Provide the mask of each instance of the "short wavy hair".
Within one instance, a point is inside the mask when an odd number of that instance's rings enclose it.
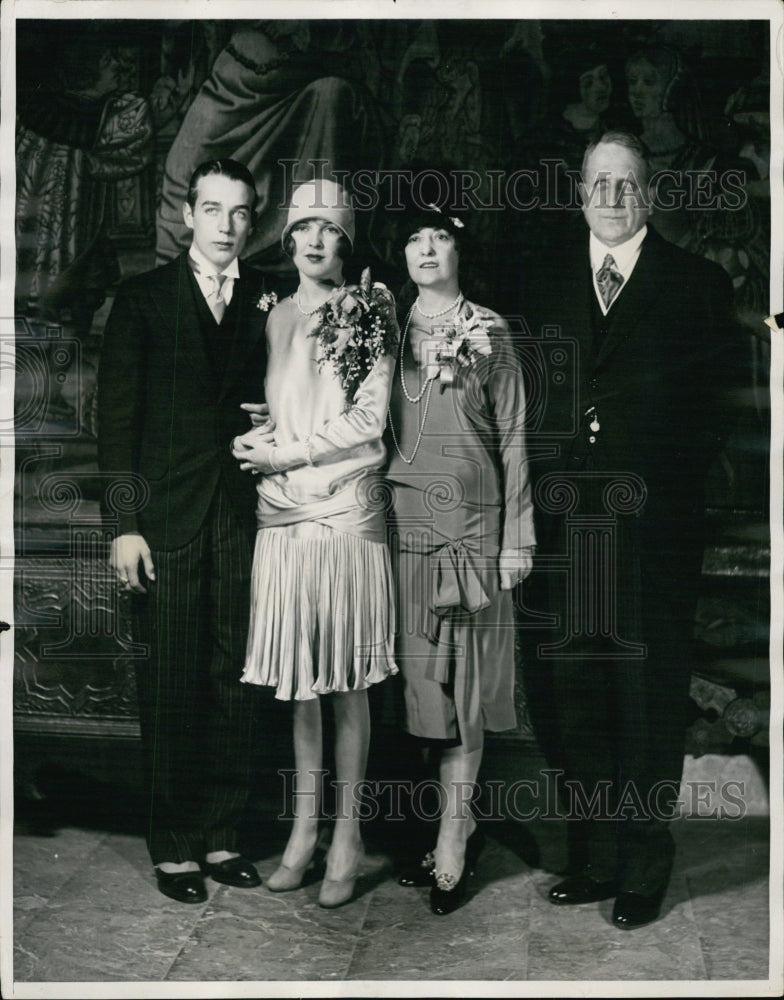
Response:
[[[599,138],[589,143],[584,154],[581,167],[581,175],[584,181],[588,161],[593,153],[599,146],[611,144],[621,146],[633,154],[637,162],[639,171],[637,182],[643,190],[648,185],[650,171],[643,144],[639,138],[630,132],[622,130],[607,130]]]
[[[337,253],[341,260],[347,260],[352,254],[353,250],[352,245],[347,236],[341,234],[337,244]],[[293,258],[295,251],[295,242],[292,233],[289,233],[283,241],[283,252],[288,258]]]
[[[213,175],[225,176],[231,180],[244,182],[251,192],[251,213],[255,217],[258,195],[253,177],[248,168],[238,161],[230,158],[219,158],[199,164],[194,171],[189,181],[186,199],[191,208],[195,208],[198,195],[198,184],[203,177]]]

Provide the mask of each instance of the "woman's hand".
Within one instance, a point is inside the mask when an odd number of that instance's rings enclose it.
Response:
[[[500,590],[510,590],[527,577],[532,570],[534,547],[528,547],[519,549],[505,549],[500,552],[498,562],[500,585]]]
[[[275,449],[273,432],[264,424],[253,428],[245,434],[237,437],[232,441],[231,450],[232,454],[240,463],[240,468],[253,474],[268,474],[280,471],[279,466],[273,464],[273,453]]]

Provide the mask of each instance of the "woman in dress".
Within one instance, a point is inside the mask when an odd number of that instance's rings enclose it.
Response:
[[[530,572],[535,538],[523,432],[525,402],[522,373],[503,318],[468,301],[460,291],[459,269],[468,234],[465,225],[435,209],[417,214],[404,229],[404,251],[408,272],[418,294],[403,323],[398,377],[393,388],[390,416],[393,445],[387,477],[393,489],[392,545],[396,563],[399,614],[398,659],[403,678],[407,732],[422,739],[429,752],[439,753],[440,820],[436,844],[421,863],[401,875],[401,885],[431,885],[430,903],[434,913],[447,914],[459,906],[481,842],[467,792],[476,781],[482,757],[484,732],[514,728],[515,630],[511,590]]]
[[[319,898],[321,906],[336,906],[350,900],[363,854],[360,832],[358,786],[364,777],[370,732],[367,688],[394,673],[394,622],[392,581],[382,505],[372,502],[378,471],[386,459],[382,442],[395,356],[382,352],[351,394],[344,390],[339,361],[323,363],[322,308],[343,284],[343,262],[353,244],[355,216],[341,186],[323,179],[301,186],[294,191],[281,241],[300,274],[298,290],[272,308],[267,322],[268,360],[265,385],[270,417],[274,425],[274,443],[268,443],[269,430],[261,425],[235,440],[233,450],[243,467],[261,474],[258,486],[258,531],[254,559],[250,630],[243,682],[275,686],[277,699],[293,700],[293,731],[296,766],[293,827],[279,867],[266,882],[271,891],[288,891],[299,887],[316,849],[322,761],[322,697],[330,696],[335,717],[336,821]],[[386,293],[391,321],[391,343],[398,342],[392,297]]]

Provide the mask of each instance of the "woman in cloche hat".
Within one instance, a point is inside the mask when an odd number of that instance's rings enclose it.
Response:
[[[395,362],[393,350],[398,335],[392,296],[382,285],[345,288],[342,266],[354,247],[354,211],[343,188],[331,180],[318,180],[300,185],[293,194],[281,243],[300,274],[298,288],[270,310],[267,324],[268,358],[265,385],[275,445],[265,443],[262,426],[235,440],[233,450],[243,467],[258,473],[258,530],[254,561],[250,632],[243,682],[275,686],[277,699],[292,700],[296,771],[292,830],[279,867],[266,882],[269,890],[279,892],[297,889],[311,864],[317,844],[322,763],[322,698],[331,701],[335,720],[336,818],[319,897],[320,905],[332,908],[350,900],[364,853],[360,834],[358,786],[364,778],[370,731],[367,688],[396,672],[393,649],[394,633],[393,589],[382,505],[371,501],[386,454],[382,441]],[[270,297],[263,297],[259,308],[270,308]]]

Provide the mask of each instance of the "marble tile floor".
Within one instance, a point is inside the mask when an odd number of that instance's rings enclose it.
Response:
[[[446,918],[431,915],[425,889],[402,888],[396,884],[388,845],[368,831],[369,862],[352,903],[333,911],[318,907],[316,881],[290,894],[272,894],[264,888],[240,890],[208,882],[209,901],[195,907],[172,902],[157,891],[141,831],[124,822],[90,828],[72,823],[51,828],[22,812],[14,841],[14,983],[177,983],[183,984],[260,983],[253,996],[278,995],[271,983],[394,982],[420,984],[419,996],[442,983],[508,983],[561,982],[566,993],[570,982],[767,980],[769,973],[768,887],[769,818],[749,815],[740,820],[682,819],[673,824],[679,854],[661,920],[632,932],[617,931],[610,922],[612,901],[580,907],[553,907],[545,896],[564,853],[559,824],[542,820],[526,824],[487,823],[488,841],[466,905]],[[263,877],[274,869],[286,836],[285,823],[270,825],[270,849],[257,859]],[[43,985],[35,995],[52,996]]]

